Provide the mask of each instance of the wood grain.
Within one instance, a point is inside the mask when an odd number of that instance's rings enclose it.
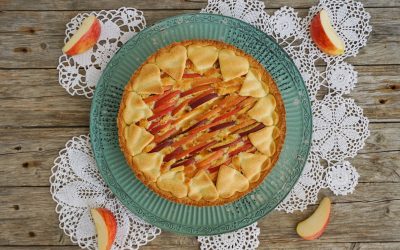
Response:
[[[48,179],[51,173],[50,169],[53,165],[53,161],[57,156],[59,151],[64,147],[66,142],[73,137],[88,133],[88,128],[84,127],[80,128],[12,128],[0,129],[0,186],[14,186],[17,184],[23,186],[49,186]],[[370,125],[371,135],[367,140],[365,147],[356,158],[351,161],[357,168],[361,176],[360,182],[400,182],[400,137],[398,132],[400,129],[400,123],[379,123]]]
[[[56,70],[46,69],[32,69],[16,70],[0,70],[0,93],[2,93],[0,99],[0,127],[25,127],[48,126],[89,126],[89,113],[91,101],[81,96],[70,96],[58,83],[58,75]],[[391,65],[389,66],[363,66],[355,67],[359,75],[358,83],[353,91],[348,96],[355,99],[357,104],[363,108],[364,114],[373,122],[400,122],[400,82],[398,78],[398,73],[400,70],[400,65]]]
[[[8,20],[17,20],[0,28],[2,35],[0,46],[2,53],[0,60],[0,68],[56,68],[58,58],[61,54],[60,49],[63,45],[65,25],[79,11],[48,11],[28,12],[4,11],[0,18],[0,23],[4,23]],[[372,14],[371,24],[374,28],[371,36],[368,41],[368,48],[361,49],[357,57],[349,58],[348,61],[356,65],[379,64],[397,64],[400,60],[400,54],[397,46],[400,40],[400,19],[395,19],[391,16],[400,16],[400,8],[391,9],[391,15],[387,14],[388,9],[384,8],[372,8],[368,10]],[[146,14],[148,24],[151,24],[166,17],[189,12],[198,12],[195,10],[172,10],[168,11],[164,10],[157,11],[149,10]],[[299,16],[304,16],[307,10],[301,10]],[[23,19],[18,18],[23,15]]]
[[[186,13],[197,12],[206,5],[207,0],[121,0],[117,1],[101,0],[40,0],[36,1],[22,0],[0,0],[0,70],[0,249],[11,250],[27,249],[40,250],[65,250],[80,249],[71,242],[68,236],[59,229],[57,215],[54,210],[56,204],[51,198],[49,191],[50,170],[59,151],[72,136],[88,134],[90,100],[80,96],[71,97],[58,84],[58,73],[56,69],[63,44],[65,24],[79,12],[131,6],[143,10],[148,26],[166,17]],[[294,228],[296,223],[309,215],[316,206],[311,206],[303,213],[287,214],[275,211],[259,222],[261,230],[259,249],[400,249],[400,137],[400,55],[399,51],[400,37],[400,2],[396,0],[363,0],[363,4],[371,15],[372,32],[367,44],[356,57],[347,59],[358,72],[358,84],[348,97],[353,98],[370,120],[371,135],[365,146],[355,158],[350,160],[360,174],[359,184],[352,195],[333,197],[333,216],[325,234],[318,241],[306,242],[297,237]],[[164,232],[142,249],[198,249],[198,243],[195,238]],[[318,0],[292,0],[264,1],[269,15],[285,4],[297,9],[300,16],[306,16],[309,7],[316,4]],[[323,190],[319,196],[333,196],[329,190]]]
[[[360,183],[353,195],[346,196],[345,200],[341,197],[333,197],[333,209],[331,221],[325,233],[317,242],[364,242],[387,241],[398,241],[400,221],[396,220],[400,214],[400,195],[397,191],[400,187],[400,183],[370,184]],[[0,211],[0,245],[70,245],[68,237],[64,235],[58,227],[58,219],[54,210],[55,204],[51,198],[47,187],[8,187],[1,187],[0,192],[0,201],[3,205]],[[315,206],[311,206],[304,213],[287,214],[274,211],[259,222],[261,233],[259,238],[261,242],[281,243],[288,242],[301,242],[294,229],[298,221],[303,220],[311,213]],[[161,247],[166,244],[172,246],[196,246],[197,242],[194,237],[189,237],[168,233],[164,233],[149,245]],[[385,234],[381,233],[381,228],[385,228]],[[368,225],[375,225],[374,227]]]
[[[325,243],[315,242],[308,242],[304,241],[302,242],[289,242],[281,243],[261,242],[258,248],[260,250],[274,250],[278,249],[287,250],[333,250],[331,249],[340,250],[396,250],[400,249],[400,242],[367,243],[359,243],[353,242],[345,243],[323,242]],[[32,246],[3,246],[2,249],[5,250],[50,250],[76,250],[81,249],[77,246]],[[155,245],[152,241],[151,243],[141,248],[147,250],[159,250],[161,246]],[[177,249],[177,245],[170,245],[167,241],[162,247],[162,249],[169,250],[173,250]],[[185,246],[179,245],[179,250],[189,250],[198,249],[194,246]],[[163,235],[156,238],[155,242],[163,240]]]
[[[207,2],[206,0],[182,0],[178,1],[164,0],[148,0],[144,1],[138,0],[124,0],[116,1],[98,0],[95,2],[88,0],[81,1],[77,0],[69,1],[58,0],[54,1],[50,0],[42,0],[33,2],[28,0],[8,0],[0,2],[0,9],[7,10],[93,10],[114,9],[123,6],[129,6],[144,10],[153,9],[197,9],[204,8]],[[295,8],[308,8],[318,3],[316,0],[291,0],[271,1],[263,0],[267,8],[279,8],[285,5]],[[376,0],[364,0],[363,3],[365,7],[399,7],[400,5],[398,1],[394,0],[388,0],[384,1]]]

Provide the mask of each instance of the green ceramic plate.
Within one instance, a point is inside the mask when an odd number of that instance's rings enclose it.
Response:
[[[149,223],[166,230],[184,234],[197,235],[209,235],[230,232],[248,225],[256,221],[274,209],[285,197],[295,184],[301,173],[309,152],[312,128],[310,100],[300,74],[292,61],[284,51],[269,36],[248,24],[236,19],[212,14],[187,14],[166,19],[142,31],[127,42],[116,54],[109,63],[98,83],[92,104],[90,122],[90,130],[91,140],[96,161],[101,174],[112,191],[129,210]],[[258,188],[238,201],[222,206],[206,207],[202,208],[174,203],[161,198],[141,183],[135,176],[127,164],[119,148],[116,121],[121,97],[123,90],[131,75],[148,57],[159,49],[171,43],[188,39],[210,39],[219,40],[233,45],[241,49],[255,58],[269,71],[275,80],[283,97],[287,118],[287,132],[284,146],[279,160],[273,170]]]

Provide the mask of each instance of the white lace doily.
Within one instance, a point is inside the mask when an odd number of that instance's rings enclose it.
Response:
[[[66,36],[64,40],[66,43],[78,29],[85,18],[90,15],[95,15],[101,22],[101,33],[99,39],[94,47],[83,53],[73,56],[68,56],[64,54],[59,58],[59,64],[57,68],[59,72],[59,83],[72,95],[84,95],[88,98],[92,98],[96,84],[109,61],[118,49],[136,33],[145,28],[146,24],[145,19],[142,12],[132,8],[123,7],[117,10],[113,10],[79,14],[73,18],[70,22],[66,24],[67,28],[65,32]]]
[[[231,233],[221,234],[223,235],[207,236],[199,236],[198,239],[201,245],[200,248],[202,250],[221,250],[225,249],[227,250],[252,249],[256,249],[259,244],[258,236],[261,230],[257,227],[257,223],[253,223],[252,225],[246,227]]]
[[[145,222],[127,210],[111,192],[105,184],[98,171],[92,151],[88,136],[83,135],[79,137],[74,137],[66,143],[66,147],[60,151],[59,156],[56,158],[50,179],[52,197],[57,203],[56,212],[59,214],[60,226],[71,239],[73,243],[78,243],[81,248],[96,249],[97,243],[96,231],[90,213],[90,208],[103,207],[108,209],[115,215],[117,222],[117,231],[116,238],[113,245],[113,249],[137,249],[141,246],[152,240],[161,233],[160,229]]]
[[[315,204],[320,188],[329,188],[336,195],[344,195],[352,193],[358,182],[359,175],[348,159],[356,156],[357,152],[363,147],[366,139],[369,135],[368,120],[352,99],[342,96],[351,92],[357,83],[357,73],[352,66],[342,60],[357,54],[360,48],[366,45],[367,38],[372,29],[369,23],[370,16],[359,2],[348,0],[321,0],[317,6],[313,6],[305,18],[300,18],[295,10],[289,7],[282,7],[271,16],[266,13],[264,3],[257,0],[210,0],[202,12],[220,14],[238,18],[255,26],[275,39],[288,53],[298,68],[307,87],[312,104],[313,118],[313,133],[312,148],[301,177],[293,189],[277,209],[290,213],[297,210],[303,211],[309,204]],[[95,167],[87,136],[73,138],[61,152],[55,163],[51,180],[51,191],[57,204],[57,211],[60,215],[60,227],[76,242],[82,247],[93,248],[96,239],[88,212],[88,207],[97,206],[104,206],[116,213],[119,223],[125,222],[126,234],[119,234],[114,249],[134,248],[144,244],[159,234],[160,230],[145,223],[127,211],[109,191],[104,184]],[[102,22],[102,43],[82,55],[70,57],[64,55],[60,57],[59,72],[59,83],[72,95],[78,94],[91,98],[96,84],[102,71],[115,51],[136,32],[144,28],[145,24],[142,12],[131,8],[122,8],[117,10],[94,13]],[[326,9],[332,19],[333,25],[345,42],[346,48],[344,55],[332,57],[321,52],[312,41],[309,35],[309,23],[313,16],[322,9]],[[256,223],[235,232],[216,236],[198,237],[202,249],[255,249],[259,243],[257,236],[260,230]],[[67,23],[66,42],[87,14],[80,14]],[[315,98],[322,85],[329,91],[321,100]],[[316,62],[325,61],[326,66],[316,68]],[[78,166],[82,167],[86,171],[79,171]]]

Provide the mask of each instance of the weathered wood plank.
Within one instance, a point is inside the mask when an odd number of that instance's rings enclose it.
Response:
[[[17,129],[0,129],[0,155],[7,154],[19,153],[34,152],[43,152],[58,149],[64,147],[65,143],[73,136],[77,136],[88,133],[88,127],[84,127],[82,128],[54,128],[22,129],[15,128]]]
[[[0,60],[0,68],[55,68],[57,64],[57,60],[61,53],[60,49],[63,45],[65,25],[78,11],[67,11],[57,12],[53,11],[31,12],[10,12],[4,11],[0,17],[0,23],[8,23],[0,29],[3,33],[1,38],[0,49],[2,53]],[[397,50],[400,39],[400,20],[392,17],[400,15],[400,8],[386,9],[388,8],[374,8],[369,9],[372,17],[371,24],[374,28],[367,47],[362,49],[357,57],[348,59],[348,61],[357,65],[380,64],[397,64],[400,60],[400,55]],[[179,14],[197,11],[193,10],[175,10],[167,11],[164,10],[160,11],[147,11],[146,14],[148,25],[163,18]],[[301,10],[300,14],[305,15],[306,10]],[[23,15],[23,19],[18,18]]]
[[[53,165],[54,160],[57,156],[59,151],[67,139],[64,141],[60,141],[60,148],[41,152],[28,152],[24,153],[0,155],[0,186],[48,186],[49,184],[48,180],[51,174],[50,170]],[[359,182],[374,182],[378,183],[383,182],[400,182],[400,168],[399,164],[400,160],[400,155],[398,150],[393,152],[360,154],[355,158],[349,161],[357,168],[360,175]]]
[[[299,242],[271,243],[267,240],[265,241],[261,241],[258,249],[261,250],[277,249],[294,250],[307,250],[311,249],[316,250],[348,250],[352,249],[363,250],[396,250],[400,249],[400,242],[369,243],[339,243],[329,242],[321,243],[316,241],[312,242],[305,241]],[[173,250],[177,249],[182,250],[189,250],[198,249],[194,246],[171,245],[169,242],[164,242],[164,236],[160,234],[154,241],[147,245],[141,247],[140,249],[149,250],[159,250],[161,245],[162,245],[162,249]],[[81,249],[77,246],[45,246],[41,247],[37,246],[2,246],[3,250],[49,250],[76,250]],[[159,241],[165,244],[160,244],[161,243],[153,244]]]
[[[31,153],[54,150],[60,148],[70,138],[75,135],[75,136],[88,133],[88,127],[70,128],[68,127],[64,128],[4,128],[0,129],[0,147],[0,155],[11,155],[17,153]],[[373,123],[370,125],[371,135],[366,142],[366,146],[360,152],[360,154],[365,154],[386,151],[400,151],[400,139],[397,132],[400,128],[400,124],[396,123],[389,123],[377,124]]]
[[[44,34],[53,36],[58,35],[63,36],[65,31],[66,25],[76,14],[80,13],[80,11],[32,11],[28,12],[14,11],[3,11],[0,17],[0,23],[8,23],[0,28],[0,33],[19,33],[29,35],[39,35]],[[371,13],[371,18],[370,22],[373,27],[374,34],[383,35],[398,34],[400,33],[399,20],[392,17],[400,15],[400,8],[386,9],[388,8],[371,8],[367,10]],[[150,10],[144,11],[144,16],[148,25],[150,25],[167,17],[187,13],[197,13],[199,10],[169,10],[163,9],[161,10]],[[302,9],[297,11],[300,17],[305,17],[308,13],[308,9]],[[273,15],[276,10],[274,9],[266,9],[268,14]],[[24,19],[20,19],[21,15],[23,15]]]
[[[381,243],[359,243],[355,244],[355,249],[366,250],[378,250],[376,249],[385,250],[396,250],[400,249],[400,242],[383,242]]]
[[[88,126],[89,122],[89,116],[91,100],[82,97],[72,96],[66,94],[62,97],[58,96],[46,96],[34,98],[22,99],[5,99],[1,100],[0,111],[0,126],[20,127],[49,126]]]
[[[260,242],[260,246],[258,249],[274,249],[306,250],[311,250],[309,249],[318,250],[333,250],[331,249],[340,250],[352,250],[356,249],[359,250],[363,249],[380,250],[398,250],[400,247],[400,242],[370,243],[354,243],[356,242],[348,243],[338,243],[334,242],[330,243],[321,243],[317,241],[310,242],[306,241],[298,242],[273,243],[272,243],[267,240]]]
[[[205,7],[207,2],[206,0],[182,0],[178,1],[164,0],[150,0],[144,1],[136,0],[132,1],[128,0],[112,1],[103,0],[91,1],[77,1],[79,0],[70,1],[56,0],[58,1],[45,0],[41,0],[33,3],[33,2],[26,0],[9,0],[0,2],[0,9],[7,10],[91,10],[114,9],[123,6],[129,6],[144,10],[151,9],[199,9]],[[285,5],[295,8],[308,8],[318,3],[316,0],[293,0],[271,1],[263,0],[267,8],[279,8]],[[362,2],[365,7],[399,7],[400,5],[398,1],[394,0],[381,1],[377,0],[364,0]]]
[[[35,35],[17,34],[7,34],[3,33],[1,39],[0,48],[2,51],[2,56],[0,59],[0,68],[10,69],[11,68],[55,68],[58,64],[58,59],[61,55],[61,49],[64,44],[63,40],[64,36]],[[373,34],[368,41],[368,46],[361,49],[357,57],[350,58],[346,61],[355,65],[383,65],[397,64],[400,60],[400,56],[397,50],[400,39],[400,34],[385,35]]]
[[[13,154],[0,155],[0,186],[50,186],[48,181],[51,174],[50,170],[54,163],[53,163],[63,145],[70,138],[68,138],[63,141],[61,139],[59,143],[59,148],[45,151],[43,152],[29,152]],[[400,168],[399,164],[400,160],[400,155],[399,151],[394,151],[392,152],[371,153],[365,154],[360,154],[355,158],[350,160],[353,166],[355,166],[360,175],[359,182],[372,182],[376,183],[385,182],[400,182]]]
[[[361,184],[354,194],[345,197],[332,197],[334,204],[333,208],[332,219],[324,235],[320,238],[319,243],[330,242],[366,242],[389,241],[398,241],[400,221],[396,220],[400,214],[400,195],[397,191],[400,187],[400,183]],[[54,210],[55,204],[52,200],[47,187],[10,188],[2,187],[0,191],[0,201],[2,205],[0,212],[0,245],[58,245],[71,244],[67,238],[58,227],[58,220]],[[273,212],[258,223],[261,229],[260,241],[277,243],[292,242],[303,242],[296,234],[294,229],[297,222],[307,217],[314,210],[310,208],[303,213],[286,214],[282,212]],[[163,233],[161,241],[154,241],[149,245],[161,247],[167,242],[172,246],[195,246],[198,242],[192,237],[187,237],[169,233]],[[381,233],[384,227],[386,233]],[[386,191],[385,196],[381,195]]]
[[[357,105],[363,108],[363,113],[372,121],[386,120],[387,121],[400,121],[400,81],[398,74],[400,66],[362,66],[354,68],[358,73],[358,83],[348,96],[354,99]]]
[[[258,249],[261,250],[277,249],[294,250],[307,250],[311,249],[316,250],[329,250],[333,249],[338,250],[348,250],[352,249],[363,250],[396,250],[400,249],[400,242],[369,243],[333,243],[328,242],[322,243],[314,241],[315,242],[310,242],[306,241],[298,242],[272,243],[267,240],[260,242]],[[140,249],[149,250],[159,250],[161,245],[162,245],[162,249],[171,250],[176,250],[179,246],[179,250],[191,250],[196,249],[195,245],[191,246],[174,245],[164,241],[164,233],[156,238],[153,242],[151,242],[147,245],[141,247]],[[81,249],[77,246],[10,246],[2,246],[3,250],[49,250],[76,250]],[[157,242],[163,242],[162,244]]]
[[[331,216],[331,220],[324,234],[318,241],[321,242],[327,241],[332,242],[375,242],[398,241],[400,234],[399,229],[400,223],[397,219],[400,213],[399,204],[400,206],[400,200],[385,201],[346,203],[338,203],[334,204]],[[294,242],[299,240],[294,229],[298,222],[308,217],[316,207],[301,213],[296,213],[292,216],[276,216],[272,213],[260,221],[260,225],[261,231],[266,233],[260,235],[259,239],[264,241],[284,243],[287,242]]]
[[[371,132],[371,136],[367,139],[365,147],[359,152],[361,153],[380,152],[385,151],[389,151],[400,150],[400,137],[398,132],[400,128],[400,123],[381,123],[379,124],[370,124],[369,128]]]
[[[0,129],[0,186],[13,186],[17,185],[26,186],[49,186],[48,179],[51,173],[50,169],[53,165],[53,161],[57,156],[59,151],[72,136],[77,136],[88,133],[88,127],[80,128],[26,128]],[[354,166],[356,166],[361,176],[360,182],[400,182],[400,136],[398,132],[400,128],[400,123],[386,123],[382,124],[371,124],[370,127],[372,133],[365,146],[355,158],[350,160]]]
[[[89,126],[89,113],[91,101],[83,97],[71,97],[66,92],[58,83],[58,75],[56,70],[48,69],[27,69],[23,70],[0,70],[0,126],[18,127],[23,126]],[[372,122],[395,121],[400,121],[400,82],[398,79],[399,65],[393,66],[362,66],[356,67],[359,77],[358,83],[349,96],[355,99],[357,104],[364,109],[364,113]]]

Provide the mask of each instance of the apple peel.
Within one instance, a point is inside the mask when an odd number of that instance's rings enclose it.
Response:
[[[331,212],[331,202],[329,197],[323,198],[318,207],[310,217],[303,221],[298,224],[296,230],[298,235],[305,240],[313,240],[319,238],[323,233],[328,225]]]
[[[329,55],[335,56],[344,54],[345,49],[345,45],[343,41],[334,29],[331,24],[331,20],[326,10],[322,10],[315,15],[311,21],[310,26],[310,35],[312,39],[318,48],[325,53]]]
[[[83,21],[81,25],[77,31],[69,40],[62,49],[64,53],[70,56],[80,54],[88,50],[95,45],[100,36],[101,30],[101,26],[100,22],[94,15],[90,15]]]
[[[96,229],[97,234],[98,250],[110,250],[115,239],[116,235],[117,227],[117,223],[115,217],[110,210],[103,208],[91,208],[91,213]]]

